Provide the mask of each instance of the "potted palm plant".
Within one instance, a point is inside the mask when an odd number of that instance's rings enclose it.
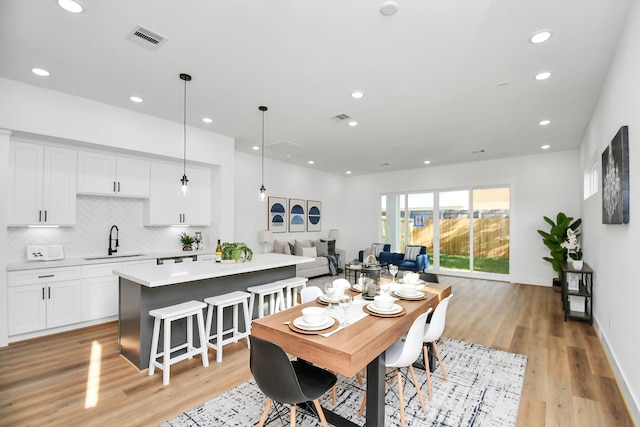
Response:
[[[240,242],[234,243],[230,243],[226,242],[221,244],[222,252],[221,257],[223,261],[242,262],[251,260],[253,255],[252,250],[244,243]]]
[[[562,265],[567,259],[567,252],[566,243],[568,236],[568,230],[575,232],[581,225],[581,218],[575,219],[561,212],[557,214],[555,222],[548,217],[544,216],[544,220],[550,225],[549,231],[537,230],[543,240],[543,243],[550,249],[550,256],[542,258],[546,261],[550,263],[557,274],[557,277],[553,279],[553,283],[554,289],[559,290],[562,279]]]
[[[191,236],[185,232],[182,232],[180,236],[180,240],[183,246],[183,250],[186,251],[191,251],[192,249],[192,245],[195,241],[195,238]]]

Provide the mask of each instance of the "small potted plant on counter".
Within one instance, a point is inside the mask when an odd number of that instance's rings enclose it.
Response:
[[[191,236],[185,232],[182,232],[180,236],[180,240],[183,246],[183,251],[190,251],[194,248],[192,248],[192,244],[195,242],[195,238]]]
[[[222,261],[233,262],[239,262],[250,261],[253,255],[252,251],[246,244],[241,242],[235,243],[230,243],[226,242],[222,244]]]

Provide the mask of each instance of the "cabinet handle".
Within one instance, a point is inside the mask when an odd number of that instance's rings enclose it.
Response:
[[[42,222],[42,210],[39,210],[39,218],[38,222]]]
[[[51,299],[51,288],[49,287],[47,287],[48,291],[48,299]]]
[[[44,222],[47,222],[47,210],[45,210],[44,213]]]
[[[117,186],[118,190],[118,194],[121,190],[120,189],[120,183],[119,181]]]
[[[117,192],[116,189],[116,183],[114,180],[113,185],[113,192]]]
[[[42,299],[45,300],[45,289],[43,286],[42,291]]]
[[[37,277],[39,278],[48,278],[56,276],[54,274],[50,274],[48,275],[41,275]]]
[[[181,222],[186,223],[186,214],[182,214],[183,220],[183,221]]]

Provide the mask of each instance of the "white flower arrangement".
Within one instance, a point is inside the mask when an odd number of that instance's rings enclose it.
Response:
[[[567,229],[567,238],[565,242],[561,243],[561,247],[565,248],[567,251],[568,260],[582,260],[582,253],[580,245],[578,242],[578,237],[575,231],[571,229]]]

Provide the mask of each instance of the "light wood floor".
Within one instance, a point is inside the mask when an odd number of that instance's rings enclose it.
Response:
[[[162,387],[161,370],[150,378],[145,371],[140,372],[117,353],[117,322],[102,325],[71,332],[15,343],[0,350],[0,425],[9,426],[36,425],[77,426],[156,426],[250,378],[247,347],[245,341],[224,347],[224,361],[220,364],[215,363],[215,353],[210,350],[210,366],[203,369],[199,357],[172,366],[170,386]],[[634,426],[601,345],[591,326],[580,322],[563,322],[560,295],[549,288],[446,277],[441,277],[441,282],[452,283],[454,296],[449,308],[445,336],[528,355],[528,363],[517,426]],[[100,374],[95,376],[99,384],[90,386],[89,372],[93,368]],[[99,363],[90,363],[92,349],[100,349],[100,355],[94,357]],[[98,399],[94,406],[85,407],[87,396]]]

